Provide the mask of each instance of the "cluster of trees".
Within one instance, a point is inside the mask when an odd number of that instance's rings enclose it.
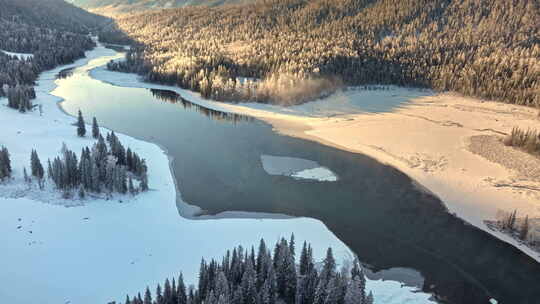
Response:
[[[253,246],[249,252],[240,246],[226,253],[220,262],[213,260],[207,262],[203,259],[200,266],[198,288],[191,286],[187,289],[181,274],[177,281],[166,279],[162,288],[159,283],[154,294],[147,288],[143,296],[139,294],[131,299],[128,295],[124,304],[280,304],[373,304],[373,297],[372,293],[366,294],[366,280],[361,266],[356,260],[352,267],[343,266],[339,272],[330,247],[319,270],[315,265],[311,246],[304,242],[298,265],[295,261],[295,246],[294,234],[289,242],[283,238],[274,246],[273,255],[262,239],[256,255]]]
[[[61,155],[47,162],[47,173],[50,180],[63,192],[65,197],[71,196],[73,191],[78,190],[79,196],[84,199],[86,192],[100,193],[104,192],[110,195],[115,192],[123,194],[130,193],[134,195],[140,191],[148,191],[148,178],[146,161],[128,147],[126,150],[114,132],[107,133],[106,140],[100,133],[97,121],[94,116],[92,128],[92,135],[97,141],[92,148],[87,147],[83,148],[79,160],[76,153],[70,150],[64,144],[61,151]],[[32,150],[30,160],[31,176],[35,177],[41,190],[44,186],[45,171],[36,150]],[[79,117],[77,127],[78,136],[85,136],[86,132],[83,115],[79,110]],[[6,162],[2,160],[7,158],[7,167],[6,172],[10,173],[8,149],[0,151],[0,165]],[[27,182],[31,182],[31,178],[24,167],[24,177]],[[0,173],[4,171],[0,166]]]
[[[22,113],[23,113],[32,109],[33,105],[31,100],[35,98],[36,96],[34,88],[32,86],[18,85],[14,87],[9,87],[6,83],[3,89],[4,89],[8,99],[8,106],[14,109],[18,109]]]
[[[524,218],[519,220],[519,224],[518,221],[517,214],[517,210],[513,210],[515,211],[509,213],[505,213],[501,216],[497,222],[498,227],[503,230],[508,232],[513,235],[516,235],[520,239],[524,241],[528,241],[530,237],[530,224],[528,215]]]
[[[249,4],[212,7],[188,7],[128,15],[117,19],[118,26],[140,45],[132,49],[125,63],[109,64],[110,68],[144,75],[147,80],[173,84],[201,92],[205,96],[221,100],[239,99],[258,101],[282,102],[281,92],[303,89],[291,98],[304,100],[312,95],[324,93],[339,85],[340,81],[347,85],[375,84],[391,84],[433,88],[441,91],[450,90],[473,96],[532,106],[540,104],[540,29],[537,22],[540,18],[540,2],[533,0],[467,0],[461,1],[439,0],[312,0],[264,0]]]
[[[58,65],[70,63],[79,58],[84,57],[84,52],[96,45],[89,36],[90,30],[97,28],[108,19],[89,13],[62,0],[4,0],[1,5],[0,14],[0,89],[0,97],[11,96],[9,103],[11,107],[27,111],[31,106],[28,100],[35,97],[32,87],[39,73]],[[1,50],[19,53],[29,53],[34,55],[30,57],[10,56]]]
[[[11,177],[12,170],[11,166],[10,155],[7,148],[3,146],[0,150],[0,182]]]
[[[128,147],[127,152],[113,131],[107,135],[107,144],[104,138],[98,134],[98,141],[92,148],[86,147],[82,149],[79,161],[76,154],[64,146],[62,149],[62,155],[57,157],[53,161],[49,160],[47,170],[49,178],[53,181],[57,188],[61,190],[68,196],[74,190],[79,190],[79,196],[84,197],[86,192],[100,193],[105,192],[110,195],[115,192],[124,194],[128,193],[135,194],[140,191],[148,191],[148,183],[147,168],[145,160],[141,158]],[[43,179],[43,175],[35,175],[33,168],[31,173],[39,179]],[[134,180],[138,181],[138,187],[135,186]]]
[[[511,132],[504,140],[504,144],[508,146],[518,147],[523,149],[527,152],[533,154],[540,154],[540,133],[533,129],[523,130],[517,127],[514,127]]]

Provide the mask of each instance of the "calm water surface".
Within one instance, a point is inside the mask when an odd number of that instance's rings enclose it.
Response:
[[[366,156],[339,150],[312,142],[275,134],[267,123],[239,115],[233,115],[211,110],[191,103],[172,92],[137,88],[118,87],[91,78],[82,68],[65,73],[54,93],[66,100],[61,107],[74,116],[80,108],[88,120],[95,115],[102,125],[122,133],[159,144],[174,158],[173,169],[184,201],[199,206],[211,215],[224,211],[251,211],[312,217],[323,221],[332,232],[352,249],[366,265],[375,271],[393,268],[413,268],[425,276],[421,290],[434,293],[444,302],[460,304],[467,303],[487,303],[492,296],[502,303],[537,303],[540,298],[540,265],[515,248],[449,214],[441,201],[436,197],[417,188],[409,177]],[[338,182],[316,182],[266,174],[259,159],[262,154],[302,158],[315,161],[339,175]]]

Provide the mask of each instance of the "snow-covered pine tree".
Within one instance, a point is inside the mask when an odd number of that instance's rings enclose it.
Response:
[[[31,171],[32,175],[36,177],[39,185],[40,189],[44,189],[43,177],[44,179],[44,169],[41,163],[36,150],[32,150],[31,155]]]
[[[152,304],[153,302],[152,303],[152,298],[151,293],[149,287],[147,287],[145,291],[144,297],[143,304]]]
[[[347,286],[347,288],[344,300],[344,304],[364,304],[365,302],[365,298],[364,291],[361,287],[361,284],[358,276],[354,276],[349,282]]]
[[[3,181],[11,177],[12,170],[11,166],[10,155],[7,148],[3,146],[0,150],[0,181]]]
[[[96,117],[93,117],[92,130],[92,135],[94,139],[98,139],[100,135],[100,131],[98,123]]]
[[[133,171],[133,155],[131,149],[128,147],[126,154],[126,165],[128,169],[128,171]]]
[[[80,137],[84,137],[86,134],[86,128],[85,123],[81,110],[78,111],[77,131],[77,135]]]
[[[177,304],[187,304],[187,296],[186,287],[184,282],[182,273],[180,273],[178,280],[177,294],[177,298],[178,298]]]
[[[366,280],[364,272],[362,267],[361,267],[359,262],[357,258],[355,258],[353,262],[353,266],[351,270],[351,280],[355,279],[356,278],[360,284],[359,289],[361,293],[360,297],[362,301],[366,301],[365,287],[366,289]]]

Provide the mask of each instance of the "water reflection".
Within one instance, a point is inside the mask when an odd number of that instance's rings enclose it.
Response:
[[[193,110],[213,120],[231,122],[235,124],[241,122],[252,122],[254,118],[247,116],[238,114],[219,111],[202,106],[191,102],[181,97],[181,95],[175,92],[170,90],[154,89],[149,89],[154,97],[157,99],[168,102],[173,104],[177,104],[182,105],[184,109]]]

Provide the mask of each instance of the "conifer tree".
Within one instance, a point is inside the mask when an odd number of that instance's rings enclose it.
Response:
[[[12,170],[11,167],[10,156],[7,148],[3,146],[0,150],[0,181],[3,181],[11,177]]]
[[[36,150],[32,150],[31,155],[31,175],[37,177],[39,181],[40,180],[43,179],[44,175],[44,170],[39,158]]]
[[[77,135],[80,137],[84,137],[86,134],[86,130],[85,123],[81,110],[78,111],[77,131]]]
[[[149,289],[149,287],[147,287],[145,293],[144,297],[143,304],[152,304],[152,298],[151,293]]]
[[[96,117],[93,117],[92,131],[92,135],[94,139],[98,139],[100,135],[100,131],[98,123]]]
[[[178,280],[177,295],[178,300],[178,304],[187,304],[187,296],[185,284],[184,282],[182,272],[179,276]]]

